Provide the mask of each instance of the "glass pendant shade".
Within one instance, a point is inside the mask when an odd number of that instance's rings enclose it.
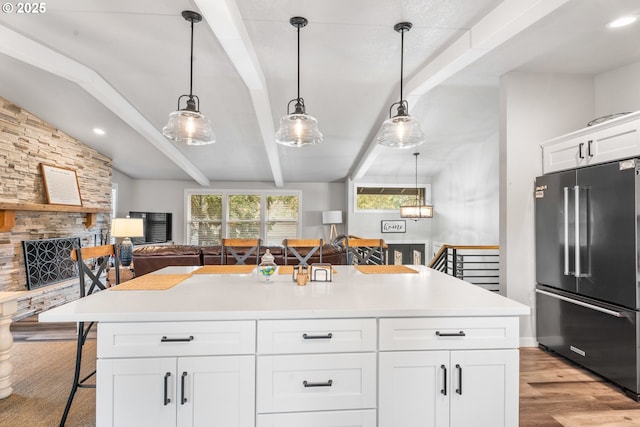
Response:
[[[205,116],[199,112],[199,98],[193,94],[193,40],[194,24],[201,21],[202,17],[199,13],[192,11],[182,11],[183,18],[191,23],[191,38],[190,77],[189,95],[181,95],[178,99],[178,109],[169,114],[169,121],[162,131],[163,135],[172,141],[189,145],[203,145],[215,143],[215,136],[212,130],[210,120]],[[186,98],[186,108],[180,109],[180,103],[183,98]]]
[[[424,135],[417,120],[407,115],[397,115],[384,121],[378,139],[378,143],[384,146],[395,148],[409,148],[414,147],[420,144],[424,141]]]
[[[377,139],[378,144],[393,148],[407,148],[414,147],[420,144],[424,141],[424,135],[417,120],[409,116],[408,111],[408,102],[403,99],[403,80],[404,46],[404,33],[410,30],[413,25],[409,22],[400,22],[394,26],[394,30],[401,34],[401,61],[400,84],[400,101],[392,104],[389,110],[389,118],[385,120],[382,126]],[[393,107],[397,105],[397,112],[395,116],[391,116]]]
[[[287,115],[283,116],[280,121],[280,126],[275,136],[276,142],[282,145],[293,147],[299,147],[321,143],[324,138],[318,127],[318,122],[313,116],[307,115],[303,98],[300,97],[300,28],[306,26],[308,22],[306,18],[302,17],[292,17],[289,22],[293,26],[297,29],[297,93],[297,98],[290,100],[287,106]],[[291,105],[295,102],[293,112],[290,111]]]
[[[319,130],[317,120],[312,116],[302,113],[296,113],[298,112],[281,117],[280,127],[276,134],[276,141],[280,144],[287,146],[296,147],[307,145],[316,144],[322,142],[323,136]]]
[[[203,145],[210,144],[215,142],[215,136],[212,130],[209,119],[197,111],[190,111],[185,109],[176,111],[170,113],[168,123],[163,129],[163,135],[175,142],[184,143],[190,145]]]

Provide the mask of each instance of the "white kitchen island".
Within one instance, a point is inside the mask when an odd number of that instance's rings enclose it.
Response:
[[[273,283],[265,284],[254,274],[194,274],[169,290],[107,290],[40,314],[40,321],[98,321],[97,426],[151,426],[368,427],[440,426],[514,427],[518,426],[519,316],[529,314],[529,307],[425,267],[412,266],[418,274],[365,274],[350,266],[334,266],[333,282],[310,282],[305,286],[297,286],[288,275],[277,275]],[[151,274],[183,274],[199,267],[170,267]]]

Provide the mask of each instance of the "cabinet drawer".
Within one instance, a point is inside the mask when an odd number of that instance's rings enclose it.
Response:
[[[265,354],[310,353],[353,352],[376,351],[376,319],[329,319],[327,320],[290,320],[258,321],[258,353]]]
[[[376,427],[376,410],[363,410],[361,411],[342,411],[299,413],[273,414],[262,414],[257,416],[257,427],[298,427],[302,426],[307,427]]]
[[[505,348],[519,348],[519,325],[517,317],[506,317],[478,318],[471,317],[467,318],[393,318],[380,320],[380,351],[391,350],[474,349]]]
[[[257,413],[361,409],[371,409],[376,407],[376,353],[354,354],[267,356],[259,356],[257,366]]]
[[[255,354],[255,321],[213,321],[211,322],[157,322],[149,323],[145,322],[137,323],[98,323],[98,352],[98,358],[115,357],[182,356],[215,355],[242,354]]]

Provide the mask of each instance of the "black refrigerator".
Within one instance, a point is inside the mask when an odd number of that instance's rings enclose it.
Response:
[[[536,265],[536,335],[541,347],[561,355],[615,383],[634,399],[639,400],[639,299],[639,267],[640,159],[630,159],[622,161],[549,174],[536,178],[535,189]]]

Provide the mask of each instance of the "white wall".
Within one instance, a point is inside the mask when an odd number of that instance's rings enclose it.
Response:
[[[455,160],[446,162],[432,180],[434,211],[432,238],[434,244],[481,245],[497,245],[499,241],[499,154],[499,139],[498,135],[499,113],[498,89],[489,87],[452,87],[447,90],[457,104],[449,119],[450,134],[458,139],[452,145],[451,157]]]
[[[540,142],[584,127],[594,117],[594,81],[592,77],[535,73],[509,73],[501,78],[500,85],[500,242],[500,288],[502,293],[531,307],[532,315],[521,319],[521,336],[523,345],[535,345],[535,300],[534,296],[535,280],[534,202],[533,189],[535,178],[542,173]]]
[[[296,183],[288,184],[283,187],[275,187],[272,183],[256,182],[219,182],[211,184],[210,189],[265,190],[279,191],[284,190],[298,190],[302,192],[301,204],[302,218],[302,233],[301,238],[329,238],[329,227],[322,224],[321,213],[325,210],[345,210],[345,183]],[[119,210],[125,214],[130,211],[169,212],[173,213],[173,241],[177,244],[185,244],[185,189],[203,189],[198,184],[192,181],[132,180],[127,184],[127,189],[131,191],[131,197],[123,196],[124,200],[118,200]],[[118,180],[120,193],[123,185]],[[116,179],[114,174],[114,183]]]
[[[399,211],[386,213],[366,212],[355,212],[355,185],[361,184],[392,185],[401,185],[414,188],[416,184],[415,175],[403,175],[391,177],[370,177],[357,181],[348,180],[346,184],[348,209],[347,230],[348,234],[364,238],[378,239],[382,238],[388,243],[425,243],[428,254],[431,236],[432,219],[423,219],[416,221],[406,219],[406,233],[381,233],[381,220],[401,220]],[[426,201],[430,200],[430,182],[428,178],[418,177],[418,186],[427,187]]]
[[[112,183],[117,185],[116,217],[121,218],[126,216],[131,209],[130,208],[133,201],[133,190],[135,181],[126,175],[113,168],[112,175]]]
[[[640,61],[596,76],[595,81],[595,117],[598,117],[621,112],[632,112],[640,110]]]

